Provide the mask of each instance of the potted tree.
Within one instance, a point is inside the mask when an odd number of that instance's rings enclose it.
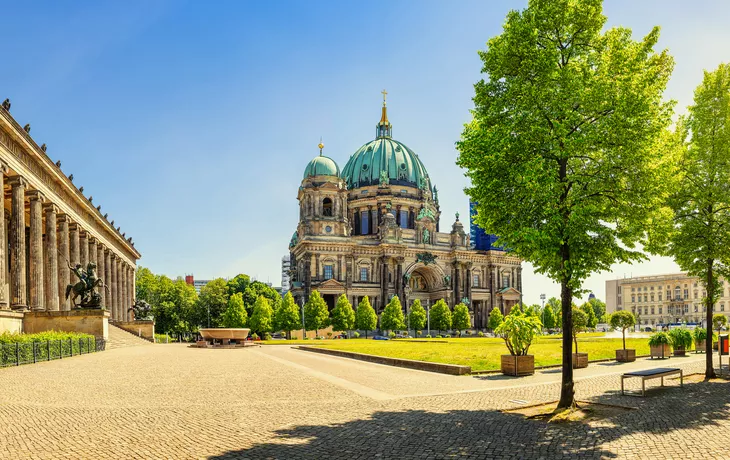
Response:
[[[695,352],[697,353],[702,352],[706,352],[706,346],[707,332],[705,328],[700,327],[696,327],[693,332],[693,336],[695,345]],[[717,335],[713,332],[713,344],[716,339]]]
[[[727,327],[727,317],[723,314],[717,313],[712,316],[713,329],[717,331],[718,336],[722,332],[722,328]],[[713,349],[718,350],[717,342],[713,342]],[[713,340],[717,339],[713,334]]]
[[[690,332],[685,327],[681,327],[670,330],[669,335],[670,342],[672,346],[674,356],[685,356],[686,352],[686,349],[691,348],[692,344],[692,336]]]
[[[670,352],[670,340],[668,334],[664,332],[657,332],[650,337],[649,341],[650,349],[650,353],[651,359],[658,358],[662,359],[669,358]]]
[[[574,369],[581,368],[586,368],[588,365],[588,353],[578,353],[577,333],[587,330],[588,324],[588,315],[580,308],[573,307],[572,312],[572,334],[575,347],[575,352],[572,356],[572,364]]]
[[[636,360],[636,353],[635,349],[626,349],[625,334],[627,329],[634,327],[636,321],[634,315],[629,311],[623,309],[612,314],[610,318],[610,324],[613,329],[622,329],[623,349],[619,350],[616,350],[616,360],[619,362],[632,362]]]
[[[505,317],[503,322],[494,330],[495,334],[504,340],[510,354],[501,356],[501,370],[504,375],[521,376],[534,374],[534,355],[528,355],[529,348],[532,342],[541,331],[542,325],[538,317],[528,316],[523,313],[514,313]]]

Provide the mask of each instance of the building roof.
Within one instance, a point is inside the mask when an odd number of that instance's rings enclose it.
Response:
[[[320,154],[309,162],[305,169],[303,177],[304,179],[315,176],[339,176],[340,170],[338,166],[334,160],[326,156],[324,156],[322,152],[324,145],[320,142],[319,146],[320,150]]]
[[[346,182],[349,189],[357,188],[372,185],[380,185],[382,177],[387,177],[390,184],[411,186],[421,188],[431,188],[429,177],[424,165],[413,151],[400,142],[390,138],[380,137],[363,145],[349,159],[342,172],[342,177]]]

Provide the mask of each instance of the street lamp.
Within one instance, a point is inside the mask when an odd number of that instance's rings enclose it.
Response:
[[[300,300],[301,306],[301,307],[302,329],[303,333],[302,339],[306,338],[305,315],[304,317],[304,297],[302,296]]]
[[[429,299],[427,303],[427,334],[430,338],[430,306],[431,300]]]
[[[542,316],[543,328],[545,324],[545,304],[546,294],[542,293],[540,294],[540,298],[542,302]]]

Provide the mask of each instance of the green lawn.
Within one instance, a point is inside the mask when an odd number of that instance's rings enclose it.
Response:
[[[306,345],[319,346],[334,349],[383,356],[451,364],[468,365],[475,371],[484,370],[498,370],[500,366],[500,355],[508,353],[502,339],[494,338],[453,338],[451,339],[420,339],[412,341],[396,340],[387,341],[355,340],[303,341]],[[562,357],[561,338],[554,336],[546,336],[538,339],[530,348],[529,352],[535,356],[535,366],[560,364]],[[622,339],[608,339],[592,336],[594,337],[578,337],[579,352],[588,352],[590,360],[615,358],[615,350],[622,348]],[[648,338],[626,339],[627,348],[635,348],[637,356],[649,354]]]

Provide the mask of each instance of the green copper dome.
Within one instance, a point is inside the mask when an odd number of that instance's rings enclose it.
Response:
[[[346,182],[349,189],[380,184],[381,177],[387,177],[389,184],[409,186],[421,188],[431,188],[429,177],[423,164],[415,153],[403,144],[389,137],[381,137],[367,143],[361,147],[352,155],[342,171],[342,177]]]
[[[314,176],[339,176],[340,170],[335,161],[321,154],[310,161],[305,170],[303,178],[305,179]]]

